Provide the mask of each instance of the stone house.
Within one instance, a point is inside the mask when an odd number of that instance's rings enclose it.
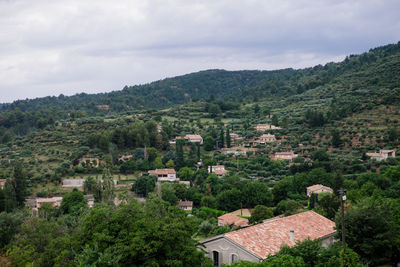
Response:
[[[257,124],[255,127],[256,131],[261,131],[274,130],[281,129],[281,127],[276,126],[268,124]]]
[[[155,169],[157,170],[152,170],[148,171],[149,176],[150,175],[153,175],[157,177],[158,181],[171,181],[169,182],[179,181],[179,180],[176,176],[176,171],[173,169]]]
[[[214,261],[214,266],[220,266],[223,264],[230,264],[240,260],[254,262],[259,262],[264,261],[267,257],[275,255],[280,249],[282,245],[294,246],[297,241],[302,241],[308,238],[312,240],[320,239],[323,246],[328,246],[334,242],[335,226],[334,222],[312,211],[309,211],[285,217],[277,217],[267,220],[262,223],[237,230],[203,240],[201,242],[205,247],[206,255]]]
[[[224,165],[218,165],[214,166],[209,166],[208,169],[209,174],[211,172],[215,173],[218,177],[223,177],[228,171],[226,170]]]
[[[379,153],[366,153],[367,156],[371,157],[371,159],[374,159],[378,161],[385,160],[388,158],[395,157],[396,157],[395,152],[394,150],[380,150]]]
[[[329,187],[319,184],[315,184],[317,185],[314,185],[307,187],[307,196],[310,197],[312,193],[317,194],[325,192],[333,193],[333,189]]]
[[[276,159],[280,159],[292,161],[293,159],[298,157],[299,156],[292,151],[288,151],[290,152],[276,152],[272,158]]]
[[[46,203],[50,203],[53,207],[59,207],[61,204],[63,198],[61,197],[53,197],[49,198],[36,198],[35,201],[35,206],[36,208],[40,208],[42,204]]]
[[[193,207],[193,202],[191,201],[180,201],[177,203],[177,207],[178,205],[182,210],[191,211]]]
[[[275,135],[269,134],[264,134],[260,136],[255,142],[259,144],[265,144],[275,142],[277,141]]]

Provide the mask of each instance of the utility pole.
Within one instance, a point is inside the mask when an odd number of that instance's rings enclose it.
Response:
[[[342,258],[342,266],[346,266],[344,265],[345,249],[345,245],[346,247],[345,240],[345,235],[344,218],[344,203],[346,199],[346,195],[345,194],[346,190],[342,188],[339,191],[339,192],[341,199],[341,218],[342,242],[343,251]]]

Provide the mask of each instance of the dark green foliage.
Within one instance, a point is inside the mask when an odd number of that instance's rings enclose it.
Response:
[[[231,139],[230,132],[229,128],[227,128],[226,133],[226,140],[227,148],[230,148],[231,146]]]
[[[400,226],[399,222],[400,206],[400,202],[397,200],[383,199],[381,200],[369,198],[371,199],[366,199],[355,205],[350,206],[350,209],[346,211],[344,220],[345,226],[346,242],[350,248],[359,254],[364,261],[374,266],[391,263],[393,264],[397,262],[396,258],[399,254]],[[338,237],[341,238],[341,221],[338,213],[336,221],[338,232]]]
[[[9,243],[12,239],[14,235],[15,234],[19,232],[20,227],[24,220],[27,215],[28,214],[26,214],[20,211],[16,211],[18,212],[9,213],[3,212],[0,213],[0,249],[1,249]]]
[[[308,124],[312,127],[319,127],[324,125],[326,121],[326,120],[323,113],[319,111],[315,110],[310,110],[309,108],[305,114],[305,119]]]
[[[257,205],[252,211],[251,216],[249,219],[249,221],[251,224],[258,223],[262,222],[263,220],[268,219],[274,216],[273,211],[272,209],[267,207],[263,205]]]
[[[243,206],[247,207],[252,208],[256,206],[257,205],[272,206],[273,201],[273,197],[271,192],[266,184],[257,181],[255,182],[250,182],[245,185],[242,191]]]
[[[157,178],[153,176],[147,176],[143,175],[136,180],[132,187],[132,188],[134,192],[143,196],[146,197],[148,194],[149,193],[153,191],[156,185],[156,182]]]
[[[196,249],[195,242],[191,237],[194,230],[189,219],[183,211],[154,199],[148,201],[144,207],[135,202],[123,205],[116,209],[109,206],[99,206],[91,210],[83,220],[80,228],[82,248],[77,258],[78,265],[107,265],[110,260],[115,264],[123,266],[150,266],[156,264],[162,266],[200,266],[208,262],[200,251]]]
[[[242,194],[239,190],[235,189],[231,189],[231,190],[222,191],[222,192],[218,194],[216,198],[217,200],[218,205],[218,209],[228,211],[233,211],[240,208],[241,207],[242,199]]]
[[[204,140],[204,148],[206,151],[210,151],[213,150],[215,143],[215,139],[211,136],[206,136]]]
[[[84,209],[87,208],[87,200],[84,196],[82,192],[80,192],[76,189],[75,188],[72,192],[65,194],[62,200],[60,208],[63,213],[66,214],[71,214],[76,215],[81,214]]]
[[[341,138],[340,133],[339,131],[335,129],[334,131],[333,129],[331,133],[332,137],[331,142],[333,147],[339,147],[343,142]]]

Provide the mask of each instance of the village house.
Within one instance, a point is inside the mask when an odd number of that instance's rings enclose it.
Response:
[[[0,188],[3,189],[4,189],[5,184],[7,180],[8,179],[0,179]]]
[[[203,144],[203,139],[200,135],[194,134],[188,134],[183,137],[179,136],[178,136],[170,141],[169,143],[172,144],[176,144],[176,141],[179,140],[186,140],[188,142],[194,143],[198,143]]]
[[[265,144],[275,142],[277,141],[275,135],[269,134],[264,134],[260,136],[255,142],[259,144]]]
[[[371,157],[371,159],[374,159],[378,161],[385,160],[388,158],[395,157],[396,157],[395,152],[394,150],[380,150],[379,153],[366,153],[367,156]]]
[[[229,213],[223,215],[218,217],[218,226],[229,226],[230,228],[235,227],[241,227],[248,226],[249,222],[248,223],[248,219],[242,218],[236,215]]]
[[[275,159],[280,159],[292,161],[293,159],[298,157],[299,156],[292,151],[288,151],[290,152],[276,152],[272,158]]]
[[[117,160],[123,162],[128,161],[134,157],[131,155],[127,155],[123,156]]]
[[[60,207],[61,203],[63,198],[61,197],[52,197],[50,198],[36,198],[35,201],[35,206],[36,208],[40,208],[44,203],[49,203],[54,207]]]
[[[173,169],[155,169],[157,170],[152,170],[148,171],[149,176],[150,175],[153,175],[157,177],[158,181],[171,181],[169,182],[179,181],[176,176],[176,171]]]
[[[110,106],[109,108],[109,105],[97,105],[97,108],[100,110],[109,110]]]
[[[198,143],[203,144],[203,139],[200,135],[194,134],[188,134],[186,135],[185,135],[184,139],[188,141],[189,142],[194,143]]]
[[[317,185],[314,185],[307,187],[307,196],[309,197],[313,194],[319,194],[325,192],[333,193],[333,189],[329,187],[319,184],[315,184]]]
[[[281,127],[276,126],[268,124],[257,124],[255,127],[256,131],[261,131],[274,130],[281,129]]]
[[[160,133],[161,133],[162,129],[162,126],[158,124],[157,123],[156,129],[157,127],[157,132]]]
[[[211,172],[215,173],[218,177],[223,177],[228,171],[226,170],[224,165],[218,165],[214,166],[209,166],[208,169],[209,174]]]
[[[335,226],[334,222],[312,211],[308,211],[286,217],[277,217],[267,220],[262,223],[237,230],[203,240],[201,242],[205,247],[206,255],[214,261],[214,266],[220,266],[223,264],[230,264],[240,260],[254,262],[260,262],[264,260],[269,256],[273,256],[280,250],[281,246],[285,244],[291,247],[295,245],[297,241],[302,241],[308,238],[312,240],[319,239],[325,247],[334,242]]]
[[[191,211],[193,208],[193,202],[191,201],[179,201],[177,204],[177,206],[181,208],[183,210],[187,211]]]

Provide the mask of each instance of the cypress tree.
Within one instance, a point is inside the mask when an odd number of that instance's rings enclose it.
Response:
[[[226,135],[226,143],[228,148],[232,147],[231,146],[231,141],[230,132],[229,128],[227,128]]]

